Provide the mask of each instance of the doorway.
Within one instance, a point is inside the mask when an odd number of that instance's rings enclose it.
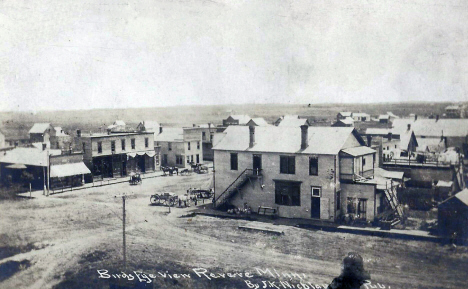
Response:
[[[253,157],[253,171],[255,175],[260,175],[262,168],[262,156],[259,154],[254,154]]]
[[[311,190],[311,218],[316,219],[320,219],[320,213],[321,189],[320,187],[312,187]]]

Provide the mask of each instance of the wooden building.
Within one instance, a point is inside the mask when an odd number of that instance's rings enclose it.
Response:
[[[170,166],[182,168],[190,168],[190,163],[203,163],[203,157],[202,134],[201,130],[191,128],[178,128],[160,127],[159,133],[154,135],[155,147],[160,147],[161,159],[161,166]]]
[[[439,234],[444,237],[451,238],[455,236],[458,238],[463,239],[465,243],[468,243],[468,189],[464,189],[464,190],[447,199],[438,205],[438,224]]]
[[[226,127],[230,125],[246,125],[250,120],[251,119],[250,116],[246,115],[231,115],[224,119],[223,122],[223,127]]]

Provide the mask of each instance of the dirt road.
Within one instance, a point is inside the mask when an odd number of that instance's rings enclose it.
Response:
[[[394,288],[465,288],[465,274],[468,270],[468,252],[463,247],[454,252],[449,247],[427,242],[406,241],[355,235],[304,230],[299,228],[283,226],[284,236],[273,236],[267,234],[241,231],[236,228],[247,221],[219,219],[201,216],[179,218],[189,213],[192,208],[172,208],[170,214],[167,207],[149,205],[149,196],[156,191],[171,191],[181,194],[189,187],[201,187],[210,182],[210,175],[193,175],[186,177],[177,176],[146,179],[142,185],[132,186],[126,183],[77,191],[29,200],[0,202],[0,247],[19,251],[0,260],[0,266],[14,262],[28,261],[28,265],[19,268],[0,283],[0,288],[51,288],[56,285],[66,288],[63,283],[80,271],[95,272],[88,278],[93,280],[95,288],[105,288],[95,269],[101,266],[111,266],[110,270],[131,270],[122,268],[122,195],[127,194],[126,210],[127,214],[126,231],[128,264],[133,269],[149,269],[168,271],[178,269],[193,275],[193,268],[205,268],[213,272],[257,272],[256,268],[275,270],[280,273],[293,272],[306,274],[303,280],[312,284],[326,284],[339,274],[341,258],[349,251],[359,252],[364,257],[366,268],[371,271],[373,281]],[[242,279],[234,285],[222,285],[228,288],[240,287],[249,288]],[[265,276],[264,280],[286,280],[282,277]],[[208,281],[217,289],[219,284]]]

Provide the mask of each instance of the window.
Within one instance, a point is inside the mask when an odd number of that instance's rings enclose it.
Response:
[[[275,203],[279,205],[290,206],[300,206],[300,183],[296,182],[275,181]]]
[[[193,155],[191,155],[191,160],[192,164],[194,160],[193,158]]]
[[[183,157],[180,155],[176,155],[176,164],[178,165],[182,165],[183,163]]]
[[[318,175],[318,158],[316,157],[310,157],[309,160],[309,175]]]
[[[206,132],[202,132],[202,140],[206,140]]]
[[[111,152],[113,152],[114,154],[115,150],[115,141],[111,141]]]
[[[389,150],[389,146],[387,146],[387,150]]]
[[[83,142],[82,145],[82,150],[84,154],[85,152],[86,144]]]
[[[172,143],[170,142],[168,142],[168,150],[171,151],[172,149]]]
[[[231,153],[230,156],[231,170],[238,170],[238,154],[236,153]]]
[[[124,152],[126,149],[126,144],[125,139],[122,139],[121,142],[121,147]]]
[[[198,155],[197,153],[196,158],[196,163],[200,163],[199,153]]]
[[[131,147],[134,151],[135,147],[135,140],[133,137],[131,140]]]
[[[190,142],[186,143],[188,144],[188,150],[191,150],[191,143]]]
[[[295,174],[295,157],[293,156],[280,156],[280,173],[285,174]]]
[[[366,165],[366,161],[365,157],[362,157],[362,166],[365,166]]]
[[[147,138],[145,138],[145,148],[148,148],[149,146],[149,139]]]
[[[213,134],[210,134],[210,142],[214,141],[213,140]]]
[[[188,165],[190,162],[190,157],[188,156],[186,156],[186,161]]]
[[[395,148],[396,150],[397,146],[395,143]]]
[[[102,142],[99,142],[97,143],[98,147],[98,153],[102,153]]]
[[[200,141],[197,141],[197,150],[201,149],[200,148]]]
[[[156,154],[155,157],[155,162],[156,166],[159,166],[160,164],[159,154]]]
[[[340,210],[341,208],[341,193],[339,190],[336,194],[336,210]]]
[[[321,197],[321,188],[319,187],[311,187],[311,193],[313,197]]]

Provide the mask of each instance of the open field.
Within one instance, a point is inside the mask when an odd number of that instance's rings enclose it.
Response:
[[[371,272],[372,281],[394,288],[465,288],[468,268],[468,249],[460,247],[456,249],[430,242],[397,240],[348,234],[306,230],[293,227],[281,226],[285,234],[280,236],[237,230],[238,226],[247,222],[243,220],[221,219],[201,216],[193,217],[180,217],[189,214],[192,208],[172,208],[170,214],[167,207],[149,206],[149,195],[158,191],[173,191],[181,195],[188,187],[201,187],[210,181],[210,175],[194,175],[186,177],[177,176],[146,179],[142,185],[130,186],[126,183],[71,192],[28,200],[0,202],[0,246],[2,250],[0,265],[4,270],[0,279],[1,288],[95,288],[108,288],[109,284],[125,283],[116,279],[99,279],[97,270],[106,269],[110,273],[132,272],[136,270],[157,274],[156,272],[190,274],[190,279],[156,278],[153,288],[249,288],[241,277],[208,279],[203,276],[199,277],[194,273],[193,268],[204,268],[211,272],[223,273],[248,271],[255,275],[250,281],[260,283],[264,280],[297,282],[306,281],[312,284],[328,284],[340,271],[341,260],[347,252],[354,251],[359,252],[365,260],[366,269]],[[125,270],[122,265],[122,200],[119,196],[125,193],[131,196],[127,201],[127,252],[128,266]],[[295,272],[306,274],[303,280],[259,275],[255,268],[268,268],[277,272]],[[125,282],[131,286],[143,285],[137,280]]]

